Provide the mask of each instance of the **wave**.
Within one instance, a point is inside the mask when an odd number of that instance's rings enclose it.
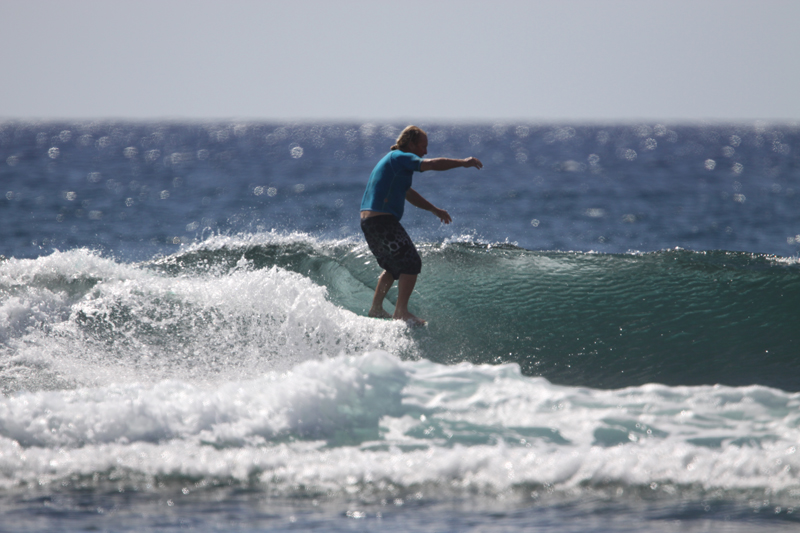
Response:
[[[137,264],[120,263],[79,248],[32,260],[9,259],[0,264],[0,348],[5,356],[0,381],[5,391],[106,383],[121,372],[153,379],[176,375],[192,379],[225,379],[241,372],[288,368],[304,360],[383,349],[399,357],[445,363],[518,364],[524,375],[541,376],[562,385],[615,388],[654,383],[670,385],[724,384],[734,386],[757,384],[788,390],[800,390],[800,362],[796,324],[800,322],[800,265],[794,259],[740,252],[672,250],[635,254],[530,251],[511,245],[460,239],[419,246],[424,265],[410,306],[430,323],[422,329],[365,317],[379,270],[365,245],[355,240],[322,241],[303,234],[281,235],[269,233],[236,237],[216,237],[172,255]],[[387,298],[394,302],[396,287]]]
[[[670,250],[650,253],[610,254],[570,252],[529,251],[506,243],[478,243],[471,239],[454,239],[444,243],[420,245],[424,265],[411,304],[414,312],[430,321],[426,328],[412,332],[416,355],[436,362],[517,363],[526,375],[539,375],[560,384],[612,388],[656,382],[672,385],[727,384],[732,386],[756,384],[800,391],[800,346],[796,326],[800,321],[800,265],[795,259],[743,252]],[[366,313],[379,270],[365,245],[351,241],[320,242],[304,236],[261,235],[240,239],[216,239],[153,263],[154,267],[176,274],[185,270],[233,267],[242,258],[258,269],[278,267],[296,272],[327,289],[327,298],[337,306],[361,315]],[[388,299],[394,302],[394,288]]]

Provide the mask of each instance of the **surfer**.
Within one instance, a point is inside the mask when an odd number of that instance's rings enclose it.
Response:
[[[379,277],[369,316],[404,320],[415,325],[421,325],[426,322],[408,311],[408,302],[421,269],[421,259],[411,239],[399,222],[403,214],[406,201],[419,208],[431,212],[447,225],[452,220],[448,212],[433,205],[411,187],[413,172],[423,172],[429,170],[443,171],[461,167],[482,169],[483,164],[476,158],[456,159],[444,158],[422,159],[427,153],[428,142],[427,133],[415,126],[408,126],[400,134],[390,152],[381,159],[372,171],[361,204],[361,227],[369,247],[383,270]],[[399,280],[395,312],[391,315],[383,309],[383,300],[395,281]]]

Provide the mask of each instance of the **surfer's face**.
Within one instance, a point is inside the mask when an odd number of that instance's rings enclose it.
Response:
[[[416,143],[409,143],[408,147],[410,147],[408,151],[420,157],[424,157],[427,153],[428,140],[426,135],[422,135]]]

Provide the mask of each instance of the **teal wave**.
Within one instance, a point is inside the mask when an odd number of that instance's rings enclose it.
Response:
[[[526,375],[542,375],[552,382],[576,386],[616,388],[654,382],[675,385],[723,384],[735,386],[758,384],[800,391],[800,265],[789,259],[743,252],[671,250],[644,254],[614,254],[532,251],[513,246],[459,242],[420,245],[424,266],[411,302],[412,312],[430,321],[428,327],[412,330],[421,356],[435,362],[518,363]],[[334,244],[299,241],[280,244],[238,244],[215,249],[198,247],[154,263],[152,267],[174,272],[199,268],[232,268],[244,257],[255,268],[282,267],[302,274],[328,289],[328,297],[334,304],[365,315],[379,271],[366,246],[349,243]],[[394,289],[387,299],[394,301]]]

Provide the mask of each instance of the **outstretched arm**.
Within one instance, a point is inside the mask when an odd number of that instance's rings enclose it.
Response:
[[[438,217],[443,223],[448,224],[452,221],[451,217],[447,211],[436,207],[428,201],[420,194],[412,188],[409,188],[406,194],[406,200],[414,206],[432,213]]]
[[[432,170],[439,171],[443,171],[461,167],[467,168],[472,167],[479,169],[481,169],[483,165],[476,157],[470,157],[465,159],[436,158],[434,159],[424,159],[421,164],[420,171]]]

